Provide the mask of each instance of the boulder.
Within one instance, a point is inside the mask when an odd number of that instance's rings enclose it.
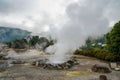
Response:
[[[5,62],[1,61],[0,62],[0,72],[2,72],[6,70],[8,66]]]
[[[6,55],[4,54],[0,54],[0,60],[4,60]]]
[[[100,75],[99,78],[99,80],[108,80],[106,76],[107,75]]]
[[[0,58],[1,60],[4,56],[5,55],[0,54]]]
[[[7,69],[2,68],[0,68],[0,72],[3,72]]]
[[[120,68],[116,68],[118,67],[114,68],[115,71],[120,71]]]
[[[109,66],[112,70],[119,71],[120,71],[120,62],[111,62],[110,64],[109,62]]]
[[[103,65],[100,65],[96,64],[92,66],[92,71],[102,73],[110,73],[111,72],[109,68]]]
[[[27,62],[20,60],[15,60],[10,63],[12,64],[25,64]]]
[[[117,67],[117,63],[115,62],[111,62],[110,64],[109,62],[109,66],[112,70],[113,69]]]

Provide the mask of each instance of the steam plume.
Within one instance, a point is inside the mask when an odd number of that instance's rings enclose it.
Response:
[[[109,25],[109,19],[104,15],[108,12],[108,8],[110,5],[112,0],[99,0],[101,1],[95,0],[84,0],[84,2],[79,2],[70,4],[66,9],[66,14],[68,17],[68,21],[63,25],[61,29],[58,30],[56,34],[57,34],[57,43],[56,43],[52,46],[50,46],[47,50],[47,51],[51,51],[55,52],[54,56],[50,58],[50,62],[53,63],[61,63],[65,61],[66,61],[67,57],[66,59],[67,54],[72,53],[79,47],[83,45],[85,42],[85,41],[89,36],[94,37],[100,36],[104,34],[108,31]]]

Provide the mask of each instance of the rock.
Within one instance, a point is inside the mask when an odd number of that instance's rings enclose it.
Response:
[[[109,68],[105,66],[96,64],[92,66],[92,71],[102,73],[110,73],[111,72]]]
[[[111,62],[110,64],[109,62],[109,66],[112,70],[119,71],[120,71],[120,62]]]
[[[39,66],[40,65],[38,61],[35,63],[35,66]]]
[[[117,66],[120,67],[120,62],[117,62]]]
[[[57,70],[68,69],[75,65],[79,64],[78,63],[76,59],[71,59],[66,62],[65,62],[61,64],[55,64],[47,63],[48,61],[48,59],[42,59],[44,60],[40,60],[32,62],[32,65],[39,67],[42,67],[44,69],[53,69]]]
[[[35,66],[36,65],[36,61],[34,61],[30,63],[31,65]]]
[[[0,60],[4,60],[6,55],[2,54],[0,54]]]
[[[4,58],[2,57],[4,56],[0,54],[0,59]]]
[[[19,60],[14,60],[16,61],[12,61],[11,64],[25,64],[25,61]]]
[[[120,71],[120,68],[114,68],[115,71]]]
[[[99,78],[99,80],[108,80],[106,76],[104,75],[100,75]]]
[[[1,72],[5,71],[8,67],[7,63],[0,61],[0,72]]]
[[[117,67],[117,63],[116,62],[112,62],[110,63],[109,64],[110,68],[113,69]]]
[[[0,72],[3,72],[7,69],[2,68],[0,68]]]

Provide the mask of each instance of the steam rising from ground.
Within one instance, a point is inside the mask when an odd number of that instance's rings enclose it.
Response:
[[[46,50],[51,53],[51,50],[54,54],[54,56],[50,58],[50,62],[53,63],[61,63],[67,60],[66,59],[67,54],[72,53],[78,48],[83,45],[84,45],[85,41],[89,36],[94,37],[100,36],[108,32],[109,23],[110,23],[108,18],[105,16],[108,6],[110,6],[112,0],[99,0],[101,1],[95,0],[83,0],[86,2],[82,2],[82,5],[81,2],[73,3],[68,6],[66,10],[66,14],[68,15],[68,20],[61,29],[57,30],[56,37],[57,35],[57,43],[56,43],[52,46],[51,46]]]
[[[32,59],[37,58],[44,52],[40,52],[36,50],[29,50],[25,52],[17,53],[13,50],[12,49],[6,53],[8,53],[9,54],[5,57],[7,58],[16,59],[22,59],[20,60],[27,59]]]
[[[108,31],[108,27],[112,25],[117,22],[120,18],[120,0],[33,0],[35,1],[31,0],[0,0],[0,25],[3,26],[13,26],[31,31],[36,34],[43,32],[47,32],[51,34],[52,38],[57,40],[57,41],[54,45],[49,47],[46,51],[50,53],[55,53],[55,55],[54,56],[50,58],[50,62],[55,63],[60,63],[65,61],[67,56],[66,55],[71,53],[79,47],[83,45],[88,36],[96,37],[106,33]],[[21,5],[22,3],[22,7]]]

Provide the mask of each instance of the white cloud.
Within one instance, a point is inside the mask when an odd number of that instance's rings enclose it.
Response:
[[[48,29],[43,27],[46,26],[48,26],[52,24],[57,25],[62,24],[64,22],[66,15],[65,16],[66,12],[66,6],[72,1],[68,0],[33,0],[35,1],[31,0],[0,0],[0,24],[1,26],[5,26],[7,25],[11,27],[16,27],[29,30],[29,31],[33,31],[33,32],[37,30],[37,31],[41,31],[40,32],[45,30],[46,31],[45,29]]]

